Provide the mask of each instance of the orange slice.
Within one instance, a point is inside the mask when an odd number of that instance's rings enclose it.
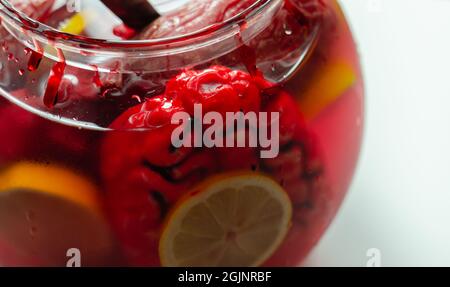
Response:
[[[77,248],[81,254],[81,266],[109,265],[115,260],[116,245],[108,225],[103,216],[97,187],[85,177],[63,167],[53,165],[22,162],[0,171],[0,241],[6,246],[10,246],[11,252],[3,252],[3,254],[18,254],[18,259],[7,256],[0,257],[0,265],[29,266],[65,266],[68,260],[67,253],[68,249]]]

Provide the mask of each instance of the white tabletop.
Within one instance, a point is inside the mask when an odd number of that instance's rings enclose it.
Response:
[[[382,266],[450,266],[450,0],[341,0],[351,23],[359,45],[367,86],[367,123],[364,147],[358,171],[349,195],[339,215],[326,235],[305,264],[309,266],[366,266],[368,259],[366,251],[374,247],[380,251]]]

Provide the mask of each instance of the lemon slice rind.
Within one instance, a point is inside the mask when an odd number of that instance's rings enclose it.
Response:
[[[159,247],[160,258],[162,266],[178,267],[183,266],[196,267],[223,266],[227,267],[242,266],[256,267],[262,265],[278,248],[285,238],[290,228],[292,215],[292,204],[287,194],[281,186],[270,178],[264,175],[256,173],[225,174],[211,179],[200,185],[187,195],[174,209],[168,219],[162,234]],[[233,239],[228,237],[232,229]]]

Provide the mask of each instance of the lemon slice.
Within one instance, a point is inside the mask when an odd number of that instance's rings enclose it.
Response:
[[[182,266],[195,267],[226,266],[258,266],[264,263],[276,250],[284,239],[290,227],[292,212],[292,204],[286,192],[274,181],[265,175],[254,173],[230,174],[219,176],[207,181],[194,189],[174,210],[170,216],[161,237],[159,249],[161,262],[163,266],[177,267]]]
[[[81,34],[84,30],[86,26],[86,16],[82,13],[78,13],[73,16],[65,23],[64,23],[60,29],[63,32],[75,35],[77,35]]]
[[[67,168],[51,164],[42,164],[22,162],[0,171],[0,240],[7,249],[6,255],[2,255],[0,249],[0,265],[13,266],[65,266],[69,259],[67,255],[68,250],[74,248],[81,250],[81,266],[93,266],[113,264],[116,260],[116,243],[102,212],[98,189],[91,181]]]

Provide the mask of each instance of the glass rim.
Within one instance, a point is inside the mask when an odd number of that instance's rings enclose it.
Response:
[[[125,52],[128,50],[133,51],[151,49],[162,50],[167,49],[171,45],[177,45],[177,47],[186,47],[196,43],[195,41],[206,37],[213,38],[220,35],[225,32],[230,32],[235,28],[249,22],[265,11],[270,5],[280,0],[258,0],[249,7],[240,13],[222,22],[210,25],[194,32],[177,36],[145,40],[113,40],[87,37],[70,34],[58,30],[30,17],[15,7],[7,0],[0,0],[0,15],[19,27],[26,33],[31,33],[35,36],[38,36],[57,45],[76,47],[80,49],[97,49],[119,51]]]

